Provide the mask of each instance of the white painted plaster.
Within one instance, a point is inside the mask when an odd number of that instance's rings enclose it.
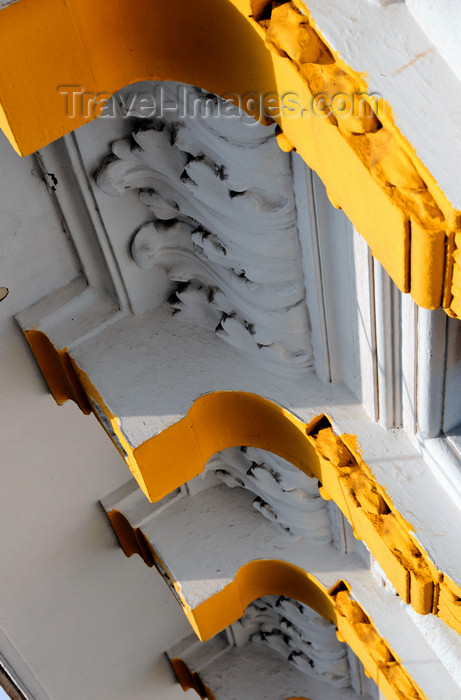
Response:
[[[362,278],[359,267],[368,255],[351,239],[334,254],[323,239],[334,241],[334,234],[351,236],[350,227],[340,212],[332,215],[316,186],[311,184],[311,199],[327,213],[308,230],[301,231],[303,254],[308,255],[311,242],[302,235],[317,235],[317,259],[304,270],[314,269],[314,281],[307,295],[311,310],[323,294],[324,304],[312,326],[318,369],[326,346],[333,350],[321,376],[334,378],[328,386],[311,371],[298,381],[277,378],[262,367],[252,367],[231,347],[194,326],[177,324],[165,309],[152,309],[152,300],[160,289],[150,270],[141,270],[130,257],[128,232],[138,230],[145,218],[146,206],[130,191],[116,200],[91,188],[89,175],[108,148],[109,140],[131,130],[132,126],[100,121],[77,133],[87,173],[82,168],[74,138],[52,146],[43,155],[44,163],[55,163],[60,169],[55,197],[70,227],[87,279],[82,276],[54,219],[43,236],[48,254],[44,253],[42,238],[23,238],[35,253],[35,259],[21,253],[17,260],[30,262],[21,272],[38,275],[12,307],[11,294],[1,303],[12,313],[57,287],[63,287],[19,316],[25,327],[38,324],[59,347],[68,347],[75,360],[89,375],[111,410],[120,417],[122,431],[135,446],[182,418],[197,396],[220,389],[253,391],[280,403],[307,422],[316,415],[326,412],[332,419],[337,432],[358,434],[363,457],[400,512],[414,525],[417,536],[438,567],[460,582],[461,566],[457,553],[461,517],[455,489],[459,489],[459,457],[446,468],[444,455],[423,459],[417,446],[400,430],[384,430],[369,419],[380,395],[385,407],[394,402],[396,371],[392,362],[379,378],[373,353],[373,320],[376,316],[376,292],[368,265]],[[360,566],[355,581],[357,593],[386,630],[386,606],[373,599],[377,592],[359,577]],[[77,445],[92,422],[80,418],[76,432],[60,417],[60,455],[66,454],[69,433]],[[418,377],[409,357],[405,358],[402,381],[410,380],[404,418],[413,414]],[[437,678],[433,649],[423,646],[421,659],[428,673]],[[205,582],[197,580],[191,589],[222,585],[226,578],[212,571]],[[277,542],[273,533],[265,535],[268,524],[254,511],[267,548]],[[413,641],[411,635],[394,643],[410,659]],[[414,323],[402,337],[406,348],[414,348],[416,333]],[[383,318],[388,318],[390,294],[381,295]],[[405,306],[403,315],[391,322],[399,324],[416,315]],[[91,454],[86,454],[85,479],[95,468]],[[354,294],[368,293],[355,315]],[[31,230],[48,223],[41,213],[30,225]],[[122,585],[132,592],[138,584],[127,576]],[[23,219],[22,199],[15,212],[19,223]],[[357,275],[345,292],[341,281]],[[49,260],[55,261],[57,251],[59,263],[50,275]],[[114,484],[97,472],[109,491]],[[119,477],[126,472],[118,457]],[[61,410],[74,417],[75,412],[68,406]],[[246,505],[251,508],[252,495],[246,495]],[[348,390],[336,383],[340,380],[347,381]],[[27,652],[36,669],[36,656]],[[453,687],[448,684],[446,698],[450,697]],[[383,335],[384,359],[388,349]],[[77,455],[73,471],[79,472]],[[43,211],[43,201],[35,211]],[[168,509],[159,514],[166,518]]]
[[[331,542],[333,538],[326,502],[321,498],[317,483],[284,459],[263,450],[249,447],[233,447],[218,453],[207,462],[204,479],[201,475],[195,478],[195,482],[202,480],[207,481],[206,476],[210,470],[230,488],[242,487],[252,492],[256,497],[253,501],[253,507],[270,521],[275,523],[284,534],[298,537],[307,536],[318,543]]]
[[[436,46],[438,51],[447,62],[458,77],[461,76],[461,57],[460,53],[461,31],[461,7],[456,0],[406,0],[406,5],[430,40]]]
[[[431,472],[403,431],[387,431],[370,422],[365,411],[351,394],[339,386],[325,385],[312,373],[303,380],[276,380],[273,375],[244,364],[234,350],[211,335],[204,345],[202,332],[196,328],[178,325],[164,309],[146,314],[125,317],[70,350],[76,362],[91,378],[112,413],[120,417],[120,427],[131,445],[137,446],[184,416],[196,398],[211,391],[224,390],[239,390],[260,394],[286,407],[306,422],[323,413],[331,417],[338,433],[358,435],[362,456],[397,508],[412,524],[420,541],[438,566],[456,580],[461,580],[460,562],[452,555],[457,546],[457,536],[461,515],[457,504],[439,481],[436,473]],[[434,510],[434,502],[443,503],[443,508]]]
[[[303,254],[302,258],[311,331],[311,340],[314,350],[314,365],[318,375],[328,381],[343,382],[356,394],[360,395],[360,367],[357,361],[358,349],[357,323],[354,318],[354,311],[358,298],[356,277],[354,273],[353,236],[353,227],[343,212],[332,207],[323,185],[317,176],[307,168],[299,156],[293,153],[292,160],[300,242]]]
[[[399,510],[414,526],[418,538],[440,568],[457,580],[461,580],[461,566],[452,553],[457,547],[456,531],[459,527],[460,515],[453,486],[459,479],[453,471],[451,484],[441,482],[437,464],[432,473],[417,451],[402,432],[386,432],[371,423],[353,395],[338,386],[326,386],[312,374],[299,382],[279,381],[262,369],[258,371],[241,362],[239,356],[210,334],[204,344],[203,331],[190,326],[181,327],[161,309],[132,316],[110,310],[100,313],[103,308],[92,295],[100,288],[95,284],[79,295],[77,308],[70,301],[67,309],[61,302],[61,295],[45,302],[21,317],[26,326],[40,322],[40,326],[59,347],[69,347],[78,364],[89,374],[111,411],[120,417],[121,429],[134,447],[183,417],[196,398],[209,391],[238,389],[259,393],[291,409],[307,422],[314,416],[325,412],[332,417],[337,431],[358,435],[364,458]],[[113,125],[104,133],[99,122],[91,123],[91,137],[85,140],[82,129],[79,133],[88,170],[100,160],[95,144],[100,137],[99,153],[105,153]],[[134,211],[131,200],[120,208],[114,205],[134,193],[130,192],[118,199],[105,197],[98,200],[105,219],[113,225],[120,220],[125,236]],[[127,290],[131,282],[122,260],[117,255]],[[76,312],[85,295],[90,297],[81,310],[81,319],[76,323]],[[350,361],[343,366],[354,372],[353,352],[349,352]],[[341,340],[348,328],[344,323],[338,336]],[[75,239],[85,241],[86,227]],[[434,501],[444,505],[434,514]],[[350,327],[364,319],[352,317]],[[52,307],[52,313],[46,317],[46,306]],[[332,273],[328,280],[329,287],[335,278]],[[115,252],[118,238],[113,239]],[[79,343],[79,324],[82,335]]]
[[[432,616],[419,616],[410,606],[406,606],[405,609],[413,624],[418,628],[425,639],[451,675],[454,681],[460,688],[461,694],[461,671],[459,660],[461,657],[461,638],[455,631],[449,628],[439,619]]]
[[[442,362],[445,373],[442,382],[443,391],[441,392],[443,396],[443,415],[440,416],[443,430],[447,432],[457,428],[461,422],[461,393],[459,390],[461,383],[461,325],[457,319],[446,319],[446,340],[444,356]],[[438,376],[440,376],[440,369],[438,368]],[[439,327],[443,324],[439,323]]]
[[[288,697],[310,697],[320,700],[357,700],[357,694],[349,689],[342,689],[338,690],[313,679],[307,679],[301,672],[289,665],[272,650],[264,648],[255,648],[249,649],[245,647],[241,649],[233,649],[229,652],[220,656],[201,671],[201,676],[207,685],[211,688],[219,700],[233,700],[243,697],[247,700],[284,700]]]
[[[193,637],[187,638],[167,652],[170,659],[181,658],[191,670],[198,672],[207,685],[214,691],[219,687],[220,697],[245,698],[252,700],[266,698],[286,700],[287,695],[310,695],[314,690],[316,699],[324,699],[363,697],[378,697],[377,689],[373,682],[363,684],[372,691],[370,696],[360,687],[355,689],[358,695],[351,691],[348,664],[350,658],[354,666],[358,661],[346,644],[338,642],[334,626],[326,622],[310,608],[288,598],[268,596],[258,600],[249,606],[241,619],[209,641],[201,644]],[[253,673],[249,674],[249,668],[243,663],[238,677],[234,666],[243,659],[243,654],[250,659]],[[309,671],[304,679],[299,675],[306,670],[301,663],[303,657],[312,659],[313,668],[308,664]],[[334,667],[342,670],[332,683],[328,681]],[[288,658],[288,663],[281,667],[280,656]],[[317,665],[326,672],[316,672]]]
[[[161,97],[178,107],[150,120],[140,119],[128,138],[116,140],[99,165],[95,177],[99,189],[109,196],[121,196],[129,189],[135,190],[146,207],[146,222],[121,234],[130,240],[130,248],[135,264],[158,279],[163,292],[152,297],[151,308],[167,300],[176,317],[217,333],[222,339],[278,372],[299,374],[312,364],[291,168],[289,155],[280,151],[275,138],[275,125],[268,127],[256,124],[234,106],[191,87],[166,84]],[[200,107],[206,115],[202,118],[195,116]],[[204,112],[211,99],[212,109]],[[194,103],[194,113],[186,107]]]
[[[259,599],[248,606],[239,621],[230,626],[238,646],[244,645],[244,636],[250,645],[264,645],[273,649],[307,676],[317,679],[335,688],[347,688],[351,686],[350,673],[346,646],[337,639],[335,625],[326,621],[315,611],[299,602],[285,597],[268,596]]]
[[[442,189],[455,207],[461,209],[461,197],[458,184],[461,176],[461,141],[459,131],[459,116],[461,108],[460,74],[455,75],[444,60],[446,56],[455,70],[459,71],[459,22],[451,23],[461,12],[456,2],[431,2],[395,3],[378,6],[365,0],[305,0],[304,3],[325,40],[355,70],[366,75],[370,93],[379,93],[389,104],[398,127],[414,147],[418,155],[436,179]],[[448,38],[443,33],[450,27]]]
[[[18,158],[4,136],[0,134],[0,221],[1,237],[0,284],[9,287],[9,295],[0,303],[1,443],[0,476],[2,496],[0,512],[0,595],[2,603],[0,626],[0,652],[36,700],[128,700],[179,700],[190,697],[179,689],[163,656],[163,649],[188,634],[189,628],[163,582],[138,561],[127,561],[120,551],[97,500],[126,479],[126,466],[98,427],[70,404],[59,409],[49,394],[13,316],[17,311],[73,279],[80,272],[78,263],[43,183],[36,175],[38,167],[33,158]]]
[[[457,700],[460,691],[446,667],[441,663],[419,630],[405,615],[405,607],[391,590],[385,589],[371,576],[366,563],[356,554],[343,555],[332,545],[318,545],[310,539],[295,540],[284,535],[251,508],[251,494],[241,489],[230,489],[224,485],[219,485],[173,502],[144,522],[142,530],[167,568],[169,577],[178,584],[184,601],[193,608],[221,590],[233,580],[240,567],[255,559],[277,559],[289,562],[312,574],[329,590],[341,578],[350,584],[353,598],[359,602],[427,697],[436,700],[442,696],[450,700]],[[172,532],[177,534],[172,540]]]

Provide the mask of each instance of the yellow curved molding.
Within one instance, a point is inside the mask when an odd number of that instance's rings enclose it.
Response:
[[[264,101],[265,109],[280,125],[279,143],[284,150],[295,149],[323,180],[332,200],[344,210],[401,290],[411,293],[417,303],[430,309],[442,305],[450,315],[461,316],[461,270],[456,251],[461,233],[461,214],[455,210],[393,121],[390,106],[368,99],[365,78],[349,67],[326,43],[300,0],[273,3],[266,0],[196,0],[192,3],[176,0],[165,3],[137,0],[114,3],[107,0],[69,0],[65,2],[21,0],[0,12],[0,125],[19,153],[27,154],[100,115],[103,101],[120,88],[141,80],[176,80],[202,86],[219,95],[231,96],[261,121],[268,118],[246,95],[296,95],[298,117],[281,107],[279,98]],[[317,116],[306,118],[320,94],[330,102],[338,93],[350,96],[365,94],[365,103],[355,116],[323,115],[317,103]],[[80,90],[83,108],[68,116],[66,88]]]
[[[278,560],[254,560],[239,569],[234,580],[218,593],[202,603],[193,610],[183,603],[186,616],[200,639],[206,641],[241,617],[245,609],[253,600],[266,595],[281,595],[298,600],[307,605],[336,626],[339,640],[347,643],[362,662],[367,673],[378,685],[388,700],[399,700],[422,699],[426,697],[412,679],[386,641],[379,634],[372,621],[359,604],[350,597],[348,584],[341,580],[329,591],[313,576],[292,564]],[[205,688],[203,682],[179,659],[173,659],[173,666],[184,688]]]
[[[147,539],[140,528],[132,528],[130,524],[124,515],[115,509],[106,513],[125,556],[129,557],[137,553],[149,567],[153,567],[155,563],[155,558],[151,547]]]
[[[183,660],[179,658],[173,658],[170,661],[178,681],[184,691],[191,689],[195,690],[199,697],[205,700],[216,700],[215,696],[212,692],[210,688],[205,685],[199,673],[191,670]]]
[[[23,0],[0,11],[0,29],[2,40],[0,51],[0,125],[21,156],[30,153],[97,117],[102,110],[86,98],[105,99],[126,85],[143,80],[175,80],[203,87],[218,94],[260,92],[276,92],[276,84],[270,56],[248,18],[228,0],[194,0],[193,4],[180,0],[171,0],[167,3],[142,0],[112,2],[108,0],[64,0]],[[64,90],[67,85],[84,90],[83,111],[78,106],[74,116],[69,118]]]
[[[459,215],[441,191],[432,175],[417,157],[414,149],[395,126],[390,105],[369,99],[368,109],[342,117],[333,112],[323,118],[310,120],[317,137],[322,140],[321,164],[311,165],[319,173],[332,197],[346,212],[370,245],[373,253],[383,265],[402,291],[410,292],[417,303],[428,308],[436,308],[441,304],[444,287],[445,247],[455,228],[459,226]],[[322,37],[301,0],[292,0],[273,8],[269,20],[260,19],[260,24],[265,30],[266,45],[276,54],[273,61],[289,62],[297,72],[312,101],[319,95],[329,104],[334,105],[336,95],[348,95],[352,106],[356,95],[368,95],[368,86],[362,75],[350,68],[331,48]],[[282,115],[284,134],[297,147],[302,143],[301,120],[284,119]],[[361,179],[355,158],[365,167],[366,196],[374,199],[366,204],[357,189]],[[352,171],[354,180],[353,192],[344,193],[344,184],[337,181]],[[371,219],[378,211],[383,217],[383,230],[373,225]],[[299,150],[308,163],[313,162],[304,148]],[[445,302],[450,296],[450,289],[445,289]],[[342,143],[338,152],[338,138]]]
[[[103,411],[112,430],[109,434],[122,454],[142,490],[151,501],[158,501],[203,471],[206,462],[217,452],[226,448],[245,445],[270,451],[285,459],[321,484],[320,491],[323,498],[333,500],[351,524],[356,537],[364,541],[385,572],[404,602],[410,604],[420,614],[436,614],[449,626],[461,634],[461,588],[435,566],[414,536],[412,527],[393,506],[392,500],[376,480],[358,452],[356,436],[334,434],[330,418],[321,414],[308,425],[280,405],[255,394],[238,391],[218,391],[201,396],[193,403],[185,417],[136,448],[130,446],[120,429],[118,419],[109,410],[88,377],[63,350],[58,352],[42,332],[32,330],[25,333],[51,391],[60,404],[68,398],[93,408],[97,419],[102,420],[94,406]],[[140,550],[135,532],[124,549]],[[124,533],[119,539],[128,542]]]
[[[66,349],[57,350],[45,334],[33,328],[25,332],[26,339],[31,347],[37,362],[51,392],[58,405],[62,405],[66,400],[73,400],[82,411],[87,415],[91,413],[91,409],[81,384],[77,377],[73,361]]]

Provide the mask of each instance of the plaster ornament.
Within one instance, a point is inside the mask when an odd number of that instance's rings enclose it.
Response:
[[[230,488],[241,487],[254,493],[253,507],[269,520],[275,523],[284,533],[297,537],[308,537],[320,543],[329,543],[333,539],[327,504],[320,496],[318,485],[315,481],[285,460],[270,453],[256,448],[243,447],[239,448],[229,448],[213,456],[206,465],[205,475],[211,471]]]
[[[137,314],[126,300],[130,272],[145,274],[127,255],[128,234],[122,224],[121,239],[126,260],[118,254],[116,235],[108,241],[103,231],[97,234],[113,277],[101,284],[101,271],[106,269],[103,261],[87,287],[83,277],[21,314],[20,321],[58,402],[74,397],[85,411],[94,410],[146,492],[154,501],[199,473],[214,452],[237,445],[249,445],[272,450],[321,482],[322,496],[333,499],[379,561],[402,598],[422,614],[435,613],[455,629],[459,629],[458,588],[459,575],[448,545],[434,556],[433,540],[443,526],[445,543],[451,543],[459,512],[445,498],[442,520],[437,522],[437,531],[431,519],[432,503],[426,496],[443,490],[437,474],[432,475],[404,434],[385,433],[366,417],[362,408],[348,391],[319,382],[312,371],[280,382],[273,372],[241,361],[241,356],[211,333],[205,349],[202,330],[178,324],[165,305]],[[323,415],[332,416],[335,434],[328,433],[327,441],[313,428]],[[98,203],[123,209],[123,198],[116,202],[95,187],[93,192]],[[129,194],[144,218],[145,205],[135,190]],[[104,164],[125,169],[126,163],[116,156]],[[84,226],[85,243],[80,247],[85,256],[87,238],[92,240],[93,230]],[[118,140],[115,151],[126,153],[126,139]],[[153,129],[154,138],[164,138],[164,128]],[[271,515],[272,506],[262,497],[265,514]],[[137,177],[145,177],[144,166],[133,169]],[[137,148],[130,139],[128,153]],[[121,266],[124,280],[116,279]],[[98,159],[106,146],[106,142],[98,150]],[[45,172],[58,172],[51,164]],[[404,474],[407,488],[400,489]],[[119,296],[114,298],[110,290],[116,289]],[[357,445],[353,435],[359,436],[360,450]]]
[[[238,647],[243,646],[245,638],[248,643],[267,646],[273,649],[302,672],[336,688],[346,688],[350,686],[350,674],[345,645],[338,641],[335,626],[325,620],[308,606],[283,596],[277,597],[268,596],[255,601],[247,607],[241,619],[230,626]]]
[[[309,499],[306,513],[292,512],[291,519],[285,504],[275,497],[278,488],[284,499],[287,490],[303,484],[301,477],[290,484],[291,473],[283,461],[261,450],[231,448],[210,459],[204,473],[158,503],[148,505],[133,482],[103,499],[103,504],[126,555],[139,553],[149,565],[155,564],[182,606],[186,615],[200,638],[210,640],[193,653],[190,664],[182,652],[177,654],[197,673],[206,665],[208,643],[215,649],[219,640],[209,639],[231,622],[228,634],[236,648],[264,644],[302,672],[335,688],[360,688],[365,695],[371,689],[357,681],[357,668],[352,681],[352,655],[339,643],[329,622],[334,621],[340,632],[340,640],[348,642],[366,666],[367,670],[389,697],[425,698],[424,693],[417,687],[408,651],[417,649],[419,659],[426,643],[418,626],[410,633],[405,609],[391,584],[370,571],[360,548],[340,551],[319,535],[309,514]],[[229,698],[234,679],[222,670],[233,664],[232,656],[216,665],[216,657],[203,677],[213,693],[205,697]],[[253,499],[247,491],[260,492],[259,484],[252,484],[252,471],[260,471],[260,481],[269,494],[271,513],[265,524],[251,508]],[[350,469],[350,453],[345,447],[333,454],[334,444],[322,437],[321,453],[334,459],[342,469]],[[297,538],[287,537],[286,523],[307,526]],[[276,593],[278,588],[283,597],[252,602],[255,594]],[[365,507],[374,511],[382,506],[371,494]],[[264,698],[279,698],[263,682]],[[249,603],[243,616],[237,623],[231,619]],[[320,603],[316,589],[320,582],[324,602]],[[289,601],[284,597],[296,592],[297,601]],[[339,578],[345,572],[348,584]],[[282,677],[292,679],[285,669]],[[315,498],[315,481],[310,490]],[[308,605],[323,615],[322,620]],[[178,660],[172,659],[176,672]],[[330,700],[337,696],[330,690]],[[215,688],[216,678],[222,679]]]
[[[141,269],[152,268],[155,275],[160,267],[171,282],[170,293],[165,299],[176,317],[212,331],[232,345],[277,372],[299,374],[312,365],[305,294],[289,155],[280,151],[277,145],[274,127],[264,127],[252,121],[235,107],[214,96],[205,95],[201,90],[188,87],[180,93],[182,105],[173,116],[140,121],[129,138],[116,141],[96,172],[96,182],[103,191],[112,196],[121,196],[126,189],[135,189],[154,217],[135,232],[131,244],[131,255]],[[208,111],[210,100],[213,110],[200,120],[194,116],[196,110]],[[224,104],[227,118],[220,117]],[[186,106],[191,104],[194,110],[192,115]]]

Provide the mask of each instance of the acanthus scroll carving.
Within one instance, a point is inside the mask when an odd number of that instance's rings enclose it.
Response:
[[[337,688],[348,688],[351,682],[346,647],[337,638],[335,626],[325,620],[312,609],[296,600],[284,597],[266,596],[255,601],[248,606],[242,618],[230,626],[236,645],[241,646],[247,642],[254,644],[265,644],[284,657],[299,670],[309,676],[315,678]]]
[[[134,232],[130,252],[137,265],[144,269],[162,269],[171,282],[170,293],[166,300],[175,316],[215,332],[232,345],[276,371],[284,373],[302,373],[312,364],[300,247],[298,237],[290,158],[277,147],[273,126],[261,126],[228,105],[225,114],[221,113],[223,101],[194,88],[179,93],[185,102],[195,99],[192,115],[183,105],[179,113],[140,121],[130,136],[112,143],[112,152],[101,163],[96,174],[97,185],[109,195],[120,196],[127,188],[137,190],[140,199],[154,216]],[[201,104],[209,116],[195,116]]]
[[[330,519],[327,504],[320,496],[317,482],[283,459],[271,453],[257,448],[247,447],[227,449],[216,454],[207,463],[206,472],[213,471],[218,478],[231,488],[242,487],[254,493],[253,507],[287,534],[301,538],[306,538],[319,544],[331,543],[333,539]]]

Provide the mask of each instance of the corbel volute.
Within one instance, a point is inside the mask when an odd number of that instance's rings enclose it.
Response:
[[[282,148],[293,147],[322,178],[333,201],[342,207],[401,290],[410,293],[418,304],[431,309],[443,306],[452,317],[461,315],[459,268],[457,252],[460,227],[459,201],[445,162],[435,164],[428,144],[408,137],[414,121],[408,117],[402,130],[392,115],[393,102],[402,103],[402,95],[390,79],[388,93],[373,101],[364,76],[369,48],[364,49],[364,66],[351,66],[340,56],[338,32],[327,23],[317,0],[268,3],[243,0],[199,0],[192,5],[175,0],[167,5],[138,0],[128,4],[70,0],[57,6],[51,1],[21,0],[1,10],[0,27],[2,34],[0,89],[1,126],[19,153],[27,154],[100,115],[110,94],[137,80],[177,80],[199,85],[219,95],[226,95],[264,121],[273,118],[280,124]],[[364,18],[363,37],[369,27],[400,24],[415,44],[414,52],[395,65],[395,75],[408,70],[416,82],[424,80],[424,73],[412,65],[420,61],[430,70],[442,71],[445,90],[453,98],[460,91],[456,78],[432,54],[433,50],[404,3],[373,5],[366,0],[360,0],[360,18]],[[344,116],[342,106],[326,112],[318,103],[332,104],[339,94],[352,103],[357,95],[364,97],[358,114]],[[446,140],[453,131],[450,110],[445,131],[441,128],[438,138]],[[343,6],[332,7],[330,14],[338,13],[337,27],[341,27]],[[294,103],[283,105],[285,95],[294,96]],[[434,120],[446,117],[434,111]]]

